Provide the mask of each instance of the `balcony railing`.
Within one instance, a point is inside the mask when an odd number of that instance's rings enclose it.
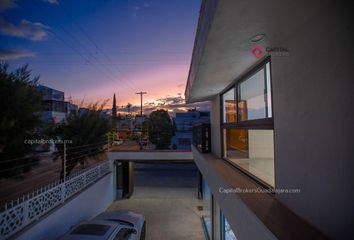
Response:
[[[11,202],[11,204],[7,204],[4,211],[0,213],[0,239],[6,239],[38,219],[61,204],[74,195],[78,193],[104,176],[111,171],[109,161],[105,161],[101,162],[94,166],[76,173],[62,181],[53,183],[44,188],[38,189],[35,194],[24,196],[16,202]]]
[[[207,153],[211,152],[211,137],[210,124],[202,123],[201,124],[197,124],[193,126],[193,145],[202,153]]]

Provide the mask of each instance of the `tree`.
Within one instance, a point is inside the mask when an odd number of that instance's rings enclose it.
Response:
[[[32,154],[32,145],[26,144],[28,141],[38,137],[39,133],[38,129],[41,123],[38,113],[41,109],[42,95],[36,88],[39,77],[31,78],[31,72],[26,65],[12,72],[8,70],[8,64],[0,63],[0,151],[0,179],[6,177],[16,177],[29,170],[38,162],[38,158]]]
[[[116,130],[117,126],[117,115],[116,100],[115,94],[114,92],[112,107],[112,121],[111,119],[112,125],[112,130]]]
[[[156,149],[168,149],[170,145],[171,139],[174,135],[174,129],[172,121],[167,111],[163,110],[156,110],[151,113],[149,117],[149,138],[152,143],[156,145]]]
[[[99,107],[97,103],[89,107],[89,110],[69,116],[66,121],[55,127],[52,135],[58,140],[67,141],[66,160],[66,175],[67,177],[78,164],[84,164],[89,157],[94,157],[103,152],[104,145],[107,145],[107,135],[111,127],[110,119],[105,118],[100,115],[103,109],[104,103]],[[56,159],[59,157],[63,160],[64,158],[64,154],[63,143],[59,142],[56,145],[58,152]],[[62,168],[60,178],[63,179],[64,169],[64,161],[62,162]]]
[[[127,111],[128,109],[128,114],[130,114],[131,109],[132,105],[133,104],[129,103],[126,105]]]
[[[148,137],[149,127],[149,123],[148,119],[145,119],[142,124],[141,129],[143,137]]]

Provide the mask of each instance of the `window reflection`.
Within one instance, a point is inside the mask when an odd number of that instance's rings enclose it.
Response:
[[[239,94],[238,105],[240,117],[241,121],[251,120],[272,117],[271,102],[270,79],[266,78],[264,67],[246,80],[240,83],[239,88]],[[266,74],[268,75],[269,70]]]
[[[224,94],[223,95],[222,97],[223,101],[223,113],[224,111],[223,122],[225,123],[236,122],[236,115],[237,117],[236,110],[235,91],[234,87]]]
[[[222,232],[221,239],[224,240],[237,240],[235,234],[231,228],[231,227],[224,214],[220,210],[221,218],[221,222],[222,220],[221,226],[222,224]]]
[[[235,128],[231,129],[224,129],[224,157],[263,181],[272,186],[274,186],[274,149],[273,130],[266,130],[244,129]]]
[[[202,185],[203,191],[203,211],[202,218],[207,235],[208,239],[211,239],[212,230],[211,217],[211,195],[208,184],[207,183],[205,179],[203,179],[203,187]]]
[[[274,160],[273,119],[271,85],[270,61],[258,67],[254,72],[253,72],[246,77],[237,81],[232,88],[222,95],[223,113],[223,123],[229,123],[222,125],[223,137],[223,157],[270,186],[274,187]]]

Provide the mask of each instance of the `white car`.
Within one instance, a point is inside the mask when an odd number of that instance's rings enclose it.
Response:
[[[114,146],[118,146],[123,144],[124,143],[123,139],[117,139],[119,140],[114,140],[113,143]]]
[[[135,213],[131,211],[122,210],[120,211],[105,212],[95,217],[89,221],[83,222],[78,225],[71,230],[59,240],[126,240],[144,240],[146,231],[146,224],[144,216],[140,214]]]

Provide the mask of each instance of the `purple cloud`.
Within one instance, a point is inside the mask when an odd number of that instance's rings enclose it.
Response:
[[[0,33],[4,35],[10,36],[19,37],[30,39],[33,41],[39,41],[43,40],[47,36],[47,32],[44,30],[49,28],[49,27],[42,24],[43,23],[36,22],[32,22],[24,19],[20,21],[20,23],[16,25],[12,23],[7,22],[6,20],[0,17]]]

